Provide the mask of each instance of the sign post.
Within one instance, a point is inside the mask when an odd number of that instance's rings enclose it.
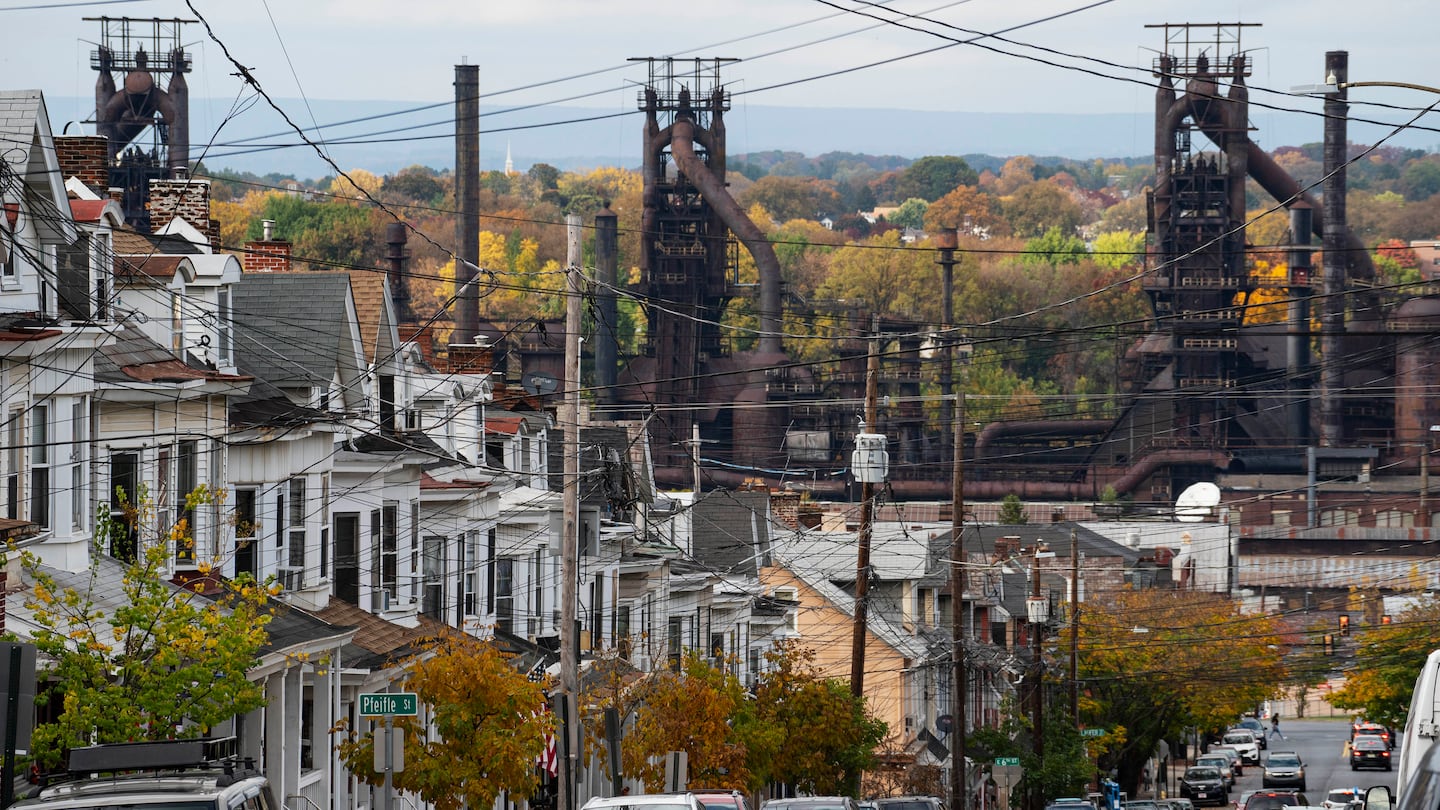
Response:
[[[383,799],[383,810],[393,810],[393,793],[392,774],[404,770],[403,737],[393,725],[393,716],[418,716],[418,697],[416,693],[363,693],[358,696],[358,709],[361,716],[378,717],[383,724],[375,733],[375,767],[384,774]]]

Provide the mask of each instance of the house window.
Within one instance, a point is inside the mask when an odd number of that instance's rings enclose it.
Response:
[[[422,572],[421,563],[419,558],[421,553],[420,532],[420,509],[418,499],[410,501],[410,541],[409,545],[410,555],[411,594],[412,598],[418,596],[416,580],[416,576]]]
[[[190,507],[188,501],[190,496],[198,487],[198,441],[187,440],[178,443],[177,466],[177,476],[175,496],[177,522],[184,521],[184,531],[176,535],[176,560],[194,560],[196,553],[196,542],[199,535],[198,528],[195,524],[196,510]]]
[[[632,605],[628,603],[617,606],[614,617],[614,634],[619,657],[628,661],[632,660],[631,617]]]
[[[16,278],[17,270],[12,247],[14,239],[14,228],[10,221],[10,209],[8,205],[0,209],[0,276],[8,280]],[[15,210],[18,220],[18,206]]]
[[[667,638],[668,645],[667,654],[669,667],[672,672],[679,672],[681,668],[683,652],[683,617],[673,616],[668,619]]]
[[[334,567],[334,590],[336,597],[352,605],[359,606],[360,582],[360,513],[336,513],[334,524],[335,540]],[[372,517],[378,517],[378,513],[372,513]]]
[[[31,416],[30,479],[30,520],[43,528],[50,527],[50,454],[49,405],[38,404],[33,407]]]
[[[108,539],[110,556],[123,562],[134,562],[138,553],[138,512],[135,507],[139,483],[139,452],[118,452],[111,455],[109,461],[109,501],[111,518],[110,531]]]
[[[234,525],[235,544],[234,557],[234,566],[236,575],[247,574],[253,577],[258,576],[257,556],[254,539],[257,534],[257,491],[252,488],[235,490]]]
[[[531,451],[531,439],[527,436],[521,436],[519,444],[519,467],[521,472],[530,472],[532,468]]]
[[[13,520],[18,520],[20,516],[21,484],[23,457],[23,411],[16,410],[11,412],[7,427],[6,436],[9,449],[7,454],[6,479],[7,517]],[[2,222],[4,216],[0,216]]]
[[[710,638],[709,655],[713,663],[718,664],[723,661],[725,654],[725,640],[724,633],[716,632],[712,632]]]
[[[90,296],[90,268],[91,238],[88,233],[82,233],[73,245],[62,245],[57,248],[57,279],[59,308],[61,316],[79,320],[89,320],[92,314]]]
[[[306,564],[306,551],[307,537],[305,528],[308,506],[305,477],[298,477],[289,478],[289,507],[287,516],[289,529],[287,536],[288,546],[286,564],[292,570],[291,577],[304,580],[303,572]]]
[[[426,535],[424,539],[423,546],[422,575],[422,603],[421,610],[423,614],[439,621],[444,621],[444,560],[446,540],[444,536]]]
[[[603,649],[604,610],[605,574],[601,572],[596,574],[592,587],[591,597],[590,646],[592,650]]]
[[[330,568],[330,473],[324,473],[321,478],[321,492],[320,496],[321,522],[319,556],[319,576],[321,580],[329,580]]]
[[[172,293],[170,302],[171,318],[171,349],[179,357],[184,348],[184,322],[182,304],[182,299],[178,293]]]
[[[498,533],[496,527],[491,527],[487,532],[487,604],[486,608],[488,613],[495,613],[495,602],[497,575],[497,541]]]
[[[226,289],[218,290],[217,319],[217,358],[223,365],[232,362],[233,344],[232,316],[230,291]]]
[[[478,595],[479,573],[477,569],[478,532],[472,530],[465,533],[463,556],[463,592],[461,610],[462,616],[475,616],[478,612]]]
[[[543,616],[544,598],[543,575],[542,573],[543,558],[546,553],[546,548],[542,546],[533,553],[531,584],[532,597],[531,615],[537,618],[537,633]]]
[[[397,582],[398,572],[397,526],[398,516],[398,504],[388,502],[383,506],[382,515],[380,545],[380,587],[388,596],[392,603],[398,598]]]
[[[495,616],[496,628],[510,633],[513,628],[513,588],[514,560],[510,558],[501,558],[495,562],[496,583],[494,592]]]
[[[72,527],[75,531],[84,531],[89,525],[89,507],[87,495],[90,491],[86,484],[87,473],[88,427],[88,417],[87,400],[82,396],[72,402],[71,425],[72,466],[70,491]]]

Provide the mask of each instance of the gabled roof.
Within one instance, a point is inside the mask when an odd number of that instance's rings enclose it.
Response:
[[[107,198],[105,199],[70,199],[69,203],[73,219],[78,223],[96,223],[100,222],[108,209],[123,222],[123,211],[117,203]]]
[[[382,273],[371,271],[351,271],[349,274],[354,295],[361,339],[367,359],[376,365],[386,358],[379,355],[381,351],[387,354],[394,350],[394,339],[384,339],[385,333],[395,329],[390,312],[389,292],[386,278]]]
[[[845,615],[854,617],[855,601],[853,596],[844,589],[833,584],[827,577],[808,568],[804,559],[785,559],[778,551],[776,564],[781,566]],[[914,637],[898,628],[876,612],[872,611],[867,614],[866,628],[875,636],[905,657],[920,659],[926,655],[926,646],[922,639]]]
[[[334,378],[346,352],[356,352],[360,348],[350,342],[354,316],[351,306],[350,279],[345,273],[245,274],[232,290],[238,366],[276,385],[328,386]]]
[[[742,573],[756,575],[771,547],[772,532],[768,492],[737,492],[717,490],[705,493],[691,506],[692,546],[694,556],[707,567],[722,573]]]
[[[194,277],[194,270],[189,257],[182,255],[157,254],[115,255],[113,269],[116,277],[122,279],[143,276],[158,279],[173,279],[178,274],[191,281]]]
[[[0,142],[5,146],[0,151],[0,158],[14,170],[32,191],[54,207],[62,216],[52,214],[35,217],[44,241],[73,243],[76,237],[73,220],[69,217],[68,200],[60,170],[43,96],[39,90],[0,91]]]

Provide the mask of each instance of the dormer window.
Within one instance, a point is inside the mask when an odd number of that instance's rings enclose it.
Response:
[[[16,265],[14,259],[14,248],[15,222],[18,217],[18,207],[14,204],[5,204],[0,211],[0,278],[13,279],[16,275]]]
[[[233,362],[233,340],[231,294],[229,289],[222,289],[218,291],[217,316],[217,358],[220,364],[228,365]]]
[[[91,298],[90,268],[91,260],[91,236],[87,233],[81,233],[74,244],[60,246],[57,250],[57,278],[59,313],[62,317],[78,320],[89,320],[93,313]]]

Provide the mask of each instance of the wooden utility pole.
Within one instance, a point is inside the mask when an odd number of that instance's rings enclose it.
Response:
[[[856,578],[854,589],[855,608],[853,626],[851,684],[852,693],[856,696],[863,696],[865,664],[865,645],[867,630],[867,602],[870,571],[870,548],[873,529],[874,483],[864,480],[861,485],[861,509],[857,556]],[[878,419],[879,331],[879,317],[874,316],[867,360],[865,412],[865,423],[868,430],[874,430]]]
[[[1041,638],[1043,625],[1030,612],[1027,606],[1027,619],[1030,625],[1032,653],[1032,657],[1027,678],[1031,679],[1032,738],[1034,755],[1042,760],[1044,755],[1043,728],[1044,701],[1043,680],[1042,642]],[[1041,572],[1039,561],[1040,548],[1037,544],[1032,560],[1032,600],[1040,600],[1042,596],[1040,578]],[[1033,786],[1027,796],[1027,807],[1031,810],[1043,810],[1045,797]]]
[[[564,743],[558,785],[557,810],[573,810],[577,805],[576,764],[578,760],[578,741],[576,712],[578,692],[578,641],[577,612],[580,472],[579,465],[579,422],[581,375],[580,335],[582,318],[581,255],[581,216],[573,214],[566,217],[567,235],[565,366],[565,394],[560,409],[560,425],[563,431],[563,514],[562,518],[560,599],[561,615],[559,632],[560,652],[561,723]]]
[[[951,809],[968,810],[966,755],[968,676],[964,638],[964,587],[967,577],[963,540],[964,512],[963,458],[965,413],[963,391],[957,395],[953,415],[952,508],[952,544],[950,554],[950,587],[952,595],[952,673],[954,701],[951,737]]]
[[[1080,573],[1077,530],[1072,526],[1071,533],[1071,559],[1070,608],[1070,656],[1069,664],[1070,708],[1072,721],[1078,725],[1079,720],[1078,709],[1078,697],[1079,693],[1078,676],[1079,623],[1080,611],[1078,582]]]

